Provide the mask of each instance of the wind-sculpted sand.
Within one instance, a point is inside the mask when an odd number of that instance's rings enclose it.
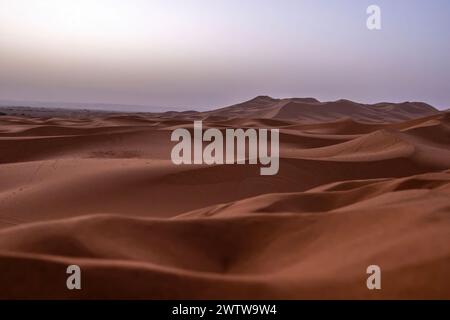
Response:
[[[314,99],[277,99],[259,97],[238,105],[207,112],[172,112],[157,114],[91,113],[85,111],[80,115],[59,110],[41,111],[38,115],[10,108],[0,118],[0,298],[56,298],[253,299],[366,299],[450,298],[450,115],[422,103],[362,105],[350,101],[320,102]],[[278,175],[261,177],[258,165],[174,165],[170,158],[172,148],[171,133],[176,128],[193,129],[193,120],[203,120],[203,128],[280,128],[280,161]],[[82,268],[82,290],[68,290],[66,268],[73,263]],[[366,268],[374,263],[382,269],[382,290],[368,290]]]

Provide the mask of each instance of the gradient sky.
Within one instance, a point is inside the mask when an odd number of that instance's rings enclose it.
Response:
[[[277,97],[312,96],[322,100],[345,98],[363,102],[396,101],[424,101],[441,108],[450,108],[450,1],[446,0],[303,0],[106,0],[0,0],[0,99],[131,104],[138,104],[173,108],[206,109],[239,102],[261,94]],[[380,5],[382,12],[382,31],[369,31],[366,27],[366,7],[371,4]]]

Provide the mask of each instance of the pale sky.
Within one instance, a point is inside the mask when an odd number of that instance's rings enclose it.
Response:
[[[321,100],[352,99],[360,102],[399,101],[424,101],[444,109],[450,107],[450,0],[370,0],[172,0],[0,0],[0,99],[128,104],[139,104],[171,108],[206,109],[235,103],[260,95],[279,97],[315,97]],[[380,5],[382,14],[382,31],[369,31],[366,27],[366,8],[371,4]]]

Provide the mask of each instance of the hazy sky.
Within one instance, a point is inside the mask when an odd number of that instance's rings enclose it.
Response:
[[[442,108],[450,108],[450,1],[442,0],[213,0],[0,0],[0,99],[135,104],[203,109],[235,103],[262,94],[278,97],[299,96],[312,96],[322,100],[345,98],[363,102],[421,100]],[[366,10],[369,4],[378,4],[382,11],[382,31],[369,31],[366,27]]]

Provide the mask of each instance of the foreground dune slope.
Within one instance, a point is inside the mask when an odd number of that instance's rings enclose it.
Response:
[[[4,297],[78,298],[82,297],[115,298],[265,298],[441,298],[449,296],[448,278],[450,274],[449,244],[450,212],[450,182],[435,184],[431,190],[412,189],[389,192],[333,210],[311,212],[300,210],[293,212],[278,202],[277,211],[269,210],[247,213],[248,205],[231,207],[235,215],[217,213],[213,218],[189,216],[170,219],[128,218],[116,215],[93,215],[42,223],[26,224],[0,231],[0,257],[2,273],[7,275],[2,284]],[[61,285],[66,279],[64,269],[69,263],[82,266],[85,287],[79,292],[68,291]],[[383,290],[373,293],[365,288],[366,266],[378,264],[383,269]]]
[[[89,114],[84,112],[82,117],[66,116],[60,111],[54,116],[43,117],[8,115],[0,117],[0,298],[157,298],[198,299],[203,298],[246,299],[409,298],[450,298],[450,116],[422,103],[362,105],[343,100],[323,103],[311,98],[277,99],[258,97],[242,104],[204,113],[195,112],[154,114]],[[170,159],[172,130],[181,127],[192,129],[193,120],[203,119],[204,128],[280,128],[280,170],[276,176],[260,176],[259,165],[174,166]],[[82,291],[66,289],[66,267],[73,263],[82,267]],[[382,268],[382,290],[369,291],[366,286],[366,268],[374,263]]]

